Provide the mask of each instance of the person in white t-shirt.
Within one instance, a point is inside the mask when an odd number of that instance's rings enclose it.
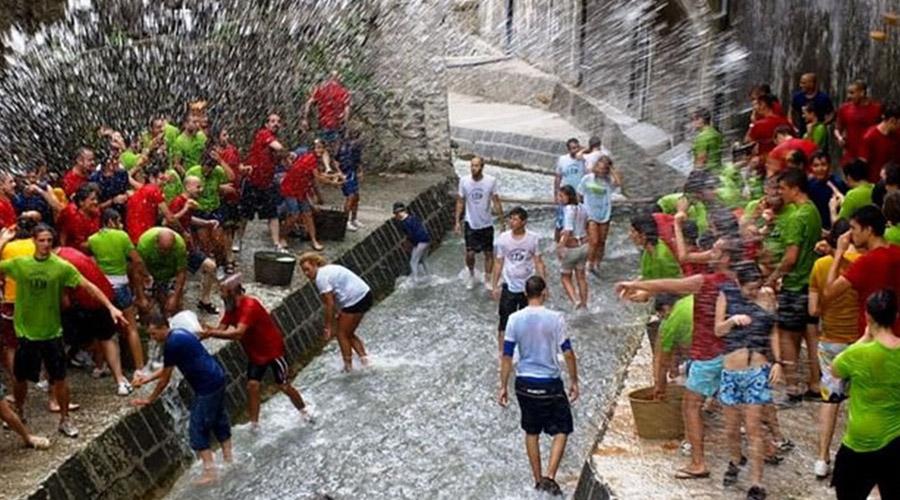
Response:
[[[591,172],[602,156],[610,157],[610,152],[602,144],[602,139],[598,136],[591,136],[588,143],[588,147],[581,152],[580,155],[585,161],[585,172]]]
[[[314,283],[322,298],[324,313],[324,339],[328,341],[336,333],[344,365],[344,371],[348,372],[352,370],[352,357],[354,350],[363,366],[368,364],[366,349],[360,337],[355,332],[364,315],[373,306],[373,297],[370,287],[357,275],[345,267],[334,264],[328,264],[324,257],[314,252],[308,252],[301,255],[299,259],[302,271],[310,281]]]
[[[463,223],[466,252],[465,262],[469,272],[468,288],[473,288],[475,283],[474,267],[477,253],[484,252],[484,279],[487,280],[491,274],[493,262],[494,232],[491,210],[492,203],[501,222],[501,230],[505,230],[502,205],[498,192],[498,181],[493,177],[483,173],[484,162],[481,157],[476,156],[471,159],[470,166],[471,175],[460,178],[458,189],[454,221],[454,232],[461,235]]]
[[[578,140],[574,138],[570,138],[566,143],[568,153],[560,156],[557,160],[555,168],[554,187],[554,200],[558,195],[560,188],[564,186],[570,186],[577,187],[586,172],[585,167],[585,160],[582,154],[582,149]],[[563,211],[561,205],[557,205],[554,241],[558,241],[562,226]]]
[[[495,250],[495,261],[491,280],[492,296],[499,304],[498,348],[502,355],[503,338],[509,315],[527,305],[525,294],[525,280],[536,274],[546,278],[546,272],[539,245],[540,240],[538,235],[526,229],[528,214],[522,207],[515,207],[509,213],[509,225],[511,229],[502,233],[498,239]],[[503,279],[502,289],[499,283],[501,275]]]
[[[621,186],[621,178],[617,170],[613,167],[613,163],[608,155],[600,155],[589,171],[582,179],[577,187],[577,191],[588,211],[588,244],[587,271],[596,273],[605,253],[605,247],[609,229],[609,224],[611,217],[613,188]]]
[[[570,404],[578,400],[579,390],[576,358],[566,331],[565,323],[562,313],[543,307],[546,296],[546,281],[538,276],[532,276],[524,283],[528,302],[527,307],[511,315],[503,342],[498,403],[505,408],[509,404],[508,383],[512,368],[513,353],[518,349],[519,359],[516,369],[515,390],[521,414],[521,426],[526,434],[526,448],[536,489],[558,497],[562,491],[554,479],[563,455],[568,436],[573,430],[573,422]],[[553,440],[546,475],[542,471],[539,437],[541,433],[550,434]],[[558,355],[562,351],[569,376],[569,390],[567,395],[562,381]]]
[[[564,208],[564,223],[557,246],[557,253],[560,261],[562,285],[574,308],[579,309],[586,308],[588,296],[588,287],[585,268],[588,255],[587,230],[588,212],[586,207],[578,201],[578,197],[575,190],[572,186],[565,186],[560,189],[558,201]],[[573,284],[573,274],[575,281]]]

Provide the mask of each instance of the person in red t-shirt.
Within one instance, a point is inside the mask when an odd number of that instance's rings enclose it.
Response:
[[[752,87],[749,93],[751,104],[755,102],[758,97],[765,95],[771,96],[773,100],[772,107],[773,114],[784,117],[785,113],[782,105],[777,96],[773,95],[771,88],[768,84],[762,84]],[[751,111],[751,122],[754,122],[760,118],[757,113],[754,107]]]
[[[71,306],[63,311],[62,316],[64,335],[70,345],[77,348],[88,346],[96,340],[117,384],[117,395],[126,396],[133,391],[122,370],[118,342],[113,340],[117,328],[106,307],[83,288],[78,288],[69,293]],[[73,265],[84,278],[96,286],[111,303],[113,300],[114,294],[112,285],[94,260],[77,249],[70,247],[60,247],[55,250],[58,256]],[[102,363],[95,360],[95,364],[98,368]]]
[[[199,178],[192,176],[186,176],[183,182],[184,191],[171,200],[168,206],[169,210],[177,224],[166,224],[181,235],[190,246],[192,243],[192,228],[195,222],[192,216],[194,210],[199,207],[197,200],[202,191],[202,184]],[[196,223],[211,224],[214,222],[197,219]]]
[[[17,222],[18,215],[12,203],[12,199],[16,194],[16,182],[14,177],[9,173],[5,171],[0,171],[0,228],[11,227],[15,227]]]
[[[75,192],[70,203],[61,211],[57,219],[60,245],[69,246],[82,250],[86,250],[86,243],[89,237],[100,230],[100,218],[98,196],[98,190],[96,184],[89,183],[84,185]]]
[[[351,98],[350,94],[340,81],[340,74],[336,71],[332,71],[330,78],[318,86],[314,88],[304,106],[302,115],[301,128],[302,133],[309,130],[308,117],[313,103],[317,108],[317,116],[320,138],[330,145],[342,138],[346,124],[349,119]],[[337,146],[331,149],[333,153],[337,151]]]
[[[736,282],[730,263],[740,260],[743,250],[738,239],[716,242],[721,251],[721,256],[715,264],[715,272],[695,275],[686,278],[620,282],[615,285],[616,293],[622,298],[632,301],[646,301],[654,294],[669,293],[683,295],[694,294],[693,334],[690,352],[691,363],[683,403],[683,412],[685,416],[685,432],[687,440],[692,445],[690,465],[677,470],[675,477],[681,479],[704,478],[710,475],[704,456],[702,408],[705,399],[713,396],[718,389],[723,365],[724,340],[715,334],[715,312],[720,286],[725,283]],[[659,394],[654,397],[661,398],[665,395]]]
[[[339,186],[341,183],[340,174],[328,174],[320,172],[319,167],[320,158],[328,154],[324,144],[320,139],[315,139],[313,150],[297,157],[285,174],[281,186],[281,194],[284,198],[282,209],[286,214],[286,227],[293,227],[299,219],[309,237],[312,248],[317,251],[323,250],[324,246],[317,240],[310,196],[317,182],[325,183]],[[286,242],[282,242],[282,247],[286,246]]]
[[[900,290],[900,247],[886,242],[883,237],[887,221],[881,211],[872,204],[858,209],[850,218],[850,231],[845,233],[838,239],[834,256],[835,260],[828,272],[827,285],[822,294],[822,300],[827,301],[839,296],[852,287],[857,293],[859,307],[858,316],[858,332],[860,336],[864,334],[866,327],[865,304],[871,294],[885,288]],[[843,275],[839,275],[839,265],[851,242],[856,248],[867,250],[849,266]],[[900,320],[895,324],[894,331],[900,334]]]
[[[232,253],[240,251],[240,243],[243,233],[244,226],[241,222],[239,210],[245,177],[251,170],[251,166],[242,164],[239,150],[230,140],[229,130],[223,127],[216,135],[216,142],[212,150],[211,154],[226,171],[227,175],[233,179],[231,186],[224,186],[220,187],[223,202],[221,208],[223,219],[223,225],[226,241],[226,250],[230,250],[227,260],[231,263],[234,259]]]
[[[247,377],[248,411],[251,424],[254,429],[258,427],[260,408],[260,389],[262,378],[270,368],[278,388],[288,396],[292,403],[305,419],[311,418],[299,391],[290,384],[288,370],[289,366],[285,358],[284,345],[282,331],[259,300],[246,294],[241,282],[241,274],[234,274],[220,283],[220,293],[225,305],[225,312],[217,328],[205,326],[200,334],[202,339],[212,337],[240,341],[248,358]]]
[[[783,125],[792,128],[792,126],[784,116],[775,114],[772,107],[775,101],[774,97],[770,95],[760,95],[754,102],[754,111],[757,117],[756,121],[752,122],[745,138],[745,142],[756,142],[757,154],[764,156],[768,155],[775,147],[774,136],[776,128]]]
[[[154,167],[145,168],[146,183],[137,190],[128,200],[126,214],[126,229],[133,243],[137,244],[141,235],[147,230],[156,226],[160,213],[168,224],[174,224],[175,220],[166,204],[164,195],[159,186],[160,169]]]
[[[870,127],[863,136],[859,149],[859,157],[868,163],[868,182],[876,183],[882,180],[881,170],[884,165],[890,162],[900,160],[900,107],[892,104],[885,107],[881,122],[877,125]]]
[[[843,149],[843,154],[840,163],[844,165],[859,157],[863,136],[870,127],[878,124],[882,114],[882,106],[876,101],[869,98],[867,94],[867,84],[859,79],[849,85],[847,89],[847,101],[839,107],[834,132],[834,136],[839,144]]]
[[[76,156],[75,163],[72,168],[65,173],[61,182],[63,190],[67,196],[72,196],[80,187],[89,182],[89,178],[95,167],[95,156],[93,150],[83,147],[78,150]]]
[[[782,170],[785,168],[790,154],[795,151],[801,151],[804,155],[807,161],[806,170],[809,171],[809,162],[812,157],[819,149],[818,145],[814,142],[810,140],[798,138],[794,136],[792,127],[785,125],[780,125],[774,131],[774,141],[776,145],[769,154],[769,158],[773,158],[781,163]]]
[[[254,138],[245,162],[252,167],[242,196],[241,211],[242,227],[238,232],[243,235],[243,224],[257,216],[261,219],[267,219],[273,244],[277,249],[281,249],[279,220],[277,212],[278,190],[274,180],[275,170],[278,158],[284,154],[285,149],[278,139],[277,134],[281,126],[280,118],[276,113],[268,116],[265,126],[258,130]]]

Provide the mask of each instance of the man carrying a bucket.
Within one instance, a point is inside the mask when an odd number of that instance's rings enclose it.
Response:
[[[577,401],[579,394],[576,358],[566,331],[562,313],[547,309],[543,306],[546,296],[546,282],[541,276],[532,276],[525,282],[525,292],[528,302],[528,306],[510,315],[504,338],[498,402],[503,408],[508,405],[508,384],[515,348],[519,349],[519,359],[516,369],[515,392],[521,412],[521,427],[526,433],[526,448],[536,489],[558,497],[563,493],[554,479],[564,452],[568,435],[573,431],[573,421],[569,402]],[[549,462],[546,475],[542,474],[539,440],[542,431],[553,437]],[[569,374],[569,385],[568,398],[564,388],[557,355],[560,350],[563,354]]]

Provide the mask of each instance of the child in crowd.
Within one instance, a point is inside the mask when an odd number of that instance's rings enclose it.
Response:
[[[427,272],[427,267],[425,264],[424,259],[430,245],[431,238],[427,229],[419,218],[409,213],[408,208],[401,202],[395,202],[393,208],[394,220],[399,222],[402,229],[406,237],[406,243],[411,247],[410,265],[411,271],[411,275],[413,282],[418,282]]]

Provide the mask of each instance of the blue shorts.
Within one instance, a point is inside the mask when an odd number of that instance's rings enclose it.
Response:
[[[690,361],[688,372],[688,377],[685,386],[688,390],[706,397],[712,397],[719,388],[723,366],[723,357],[719,356],[709,360],[700,361],[694,360]]]
[[[344,172],[346,179],[344,183],[341,187],[342,194],[346,197],[359,193],[359,183],[355,172],[348,173]]]
[[[335,129],[324,129],[320,131],[319,136],[322,141],[327,142],[333,142],[341,139],[344,135],[345,129],[343,127]]]
[[[772,403],[772,395],[768,380],[770,369],[769,365],[739,370],[722,370],[719,393],[719,399],[724,406],[733,406],[745,404],[750,405],[763,405]]]
[[[191,408],[189,423],[189,438],[191,448],[196,451],[206,450],[210,448],[210,434],[214,435],[220,444],[231,438],[230,423],[224,404],[225,390],[225,384],[219,389],[209,395],[196,395],[195,399]]]
[[[130,307],[134,304],[134,297],[131,288],[127,283],[122,285],[113,286],[113,304],[122,311]]]
[[[198,250],[191,250],[188,255],[188,269],[190,273],[194,274],[199,271],[203,263],[207,257],[204,253]]]
[[[299,200],[295,198],[284,198],[278,209],[279,216],[285,216],[301,214],[311,212],[312,208],[310,204],[307,200]]]

